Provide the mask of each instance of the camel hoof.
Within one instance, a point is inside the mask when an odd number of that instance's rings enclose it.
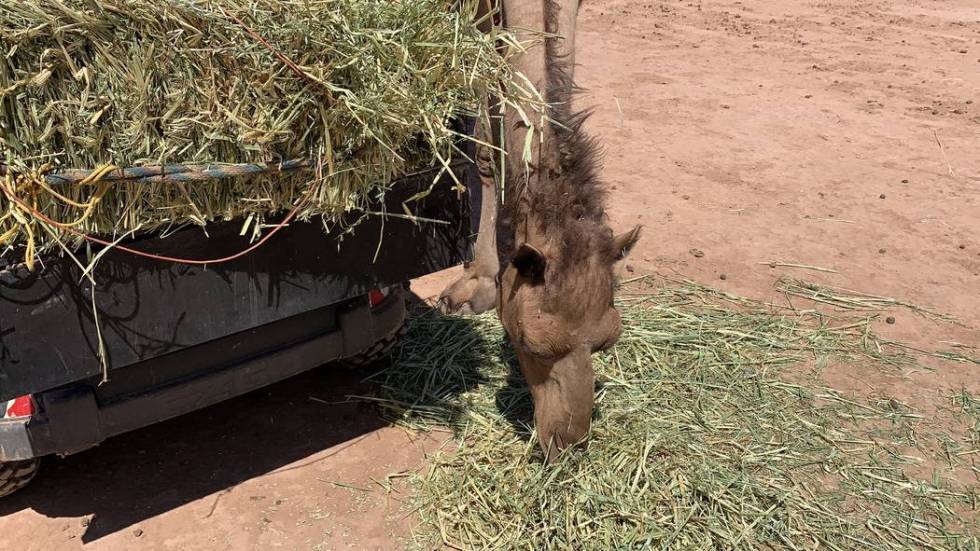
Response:
[[[460,314],[467,315],[480,314],[495,308],[497,295],[495,282],[493,278],[475,274],[467,270],[460,278],[444,290],[439,299],[437,306],[440,311],[445,314]]]

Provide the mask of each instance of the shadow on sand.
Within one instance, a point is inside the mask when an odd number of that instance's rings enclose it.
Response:
[[[346,400],[350,396],[371,396],[377,388],[365,379],[387,366],[376,365],[357,371],[326,365],[287,380],[222,403],[150,427],[112,438],[95,448],[64,458],[47,458],[39,477],[26,489],[0,501],[0,517],[28,508],[51,518],[93,517],[81,539],[89,543],[155,516],[261,476],[388,425],[373,403]],[[513,371],[511,385],[499,395],[502,411],[523,411],[530,402],[518,371]],[[449,401],[482,381],[478,372],[445,374],[456,379],[441,400]],[[442,321],[451,325],[450,331],[471,331],[474,342],[482,342],[471,320],[449,317]],[[437,398],[420,398],[419,406],[443,407]],[[524,418],[515,413],[513,422],[520,427]]]

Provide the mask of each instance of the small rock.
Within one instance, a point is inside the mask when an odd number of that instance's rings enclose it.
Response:
[[[143,531],[142,529],[138,528],[133,531],[133,535],[138,538],[142,536],[144,532]]]
[[[690,252],[693,256],[697,258],[701,258],[704,257],[704,252],[698,249],[691,249]]]
[[[973,100],[966,100],[966,105],[970,105],[973,104]]]
[[[626,268],[626,271],[630,273],[634,273],[635,271],[635,269],[633,265],[627,264],[625,268]]]
[[[909,182],[909,180],[908,179],[904,179],[900,181],[902,182],[900,183],[908,184]]]
[[[889,316],[885,320],[887,324],[895,324],[896,320],[894,317]]]
[[[885,254],[887,252],[886,249],[882,248],[881,248],[877,251],[881,254]]]
[[[727,275],[723,273],[719,275],[719,279],[723,280],[727,280]]]
[[[804,96],[806,100],[807,99],[811,99],[813,96],[812,94],[808,94]]]
[[[882,195],[881,193],[879,197],[880,199],[884,199],[886,198],[886,194],[882,193]]]
[[[685,200],[689,200],[690,198],[690,196],[685,194],[681,197]]]
[[[966,245],[965,244],[961,244],[960,246],[959,244],[959,249],[964,250],[966,249]]]

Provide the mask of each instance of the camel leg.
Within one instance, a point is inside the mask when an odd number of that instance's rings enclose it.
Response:
[[[496,307],[496,277],[499,271],[499,265],[496,236],[497,216],[497,195],[493,166],[493,150],[478,145],[477,157],[482,189],[481,219],[474,251],[474,260],[465,265],[463,273],[457,280],[444,290],[440,297],[439,303],[442,311],[448,313],[480,314]],[[487,134],[477,133],[482,141]]]
[[[481,145],[481,143],[500,144],[499,133],[495,131],[496,119],[495,113],[488,109],[491,119],[477,121],[476,134],[477,139],[476,154],[482,189],[481,218],[474,250],[474,260],[465,265],[463,274],[442,292],[439,302],[440,309],[446,313],[480,314],[496,307],[496,279],[499,269],[497,242],[497,230],[498,192],[496,182],[496,150]],[[479,5],[479,17],[484,18],[481,27],[482,32],[490,32],[493,22],[489,15],[493,9],[494,0],[482,0]]]

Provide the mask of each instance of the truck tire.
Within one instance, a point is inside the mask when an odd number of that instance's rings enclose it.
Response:
[[[407,330],[407,325],[403,323],[397,330],[377,342],[365,351],[344,360],[344,363],[351,367],[359,368],[388,358],[393,348],[400,338],[406,334]]]
[[[7,496],[28,485],[36,475],[38,471],[40,459],[29,459],[29,460],[10,462],[0,462],[0,498]]]

